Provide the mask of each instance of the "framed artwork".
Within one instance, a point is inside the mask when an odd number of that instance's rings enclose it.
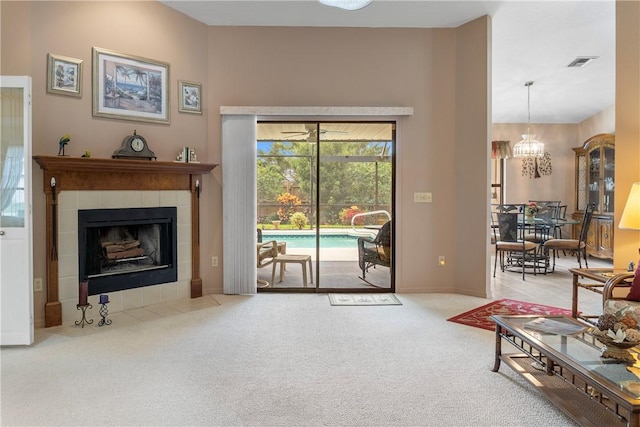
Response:
[[[50,93],[78,97],[82,97],[82,60],[69,57],[52,54],[47,54],[47,92]]]
[[[201,98],[202,92],[201,84],[196,82],[184,81],[178,81],[179,105],[178,111],[180,112],[202,114]]]
[[[169,106],[169,63],[158,61],[136,56],[124,54],[101,48],[93,47],[93,116],[136,121],[170,123]]]

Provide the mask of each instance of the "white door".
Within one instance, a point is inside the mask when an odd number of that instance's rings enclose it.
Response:
[[[31,159],[31,78],[22,76],[0,76],[0,115],[2,121],[0,127],[0,294],[0,345],[30,345],[34,339],[33,310],[32,234]]]

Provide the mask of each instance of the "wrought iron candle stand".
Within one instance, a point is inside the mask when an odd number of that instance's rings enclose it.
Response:
[[[79,325],[83,328],[85,324],[92,324],[94,320],[92,319],[87,319],[86,316],[86,310],[92,308],[92,304],[77,304],[77,309],[82,311],[82,316],[81,320],[77,321],[75,321],[75,325]]]
[[[108,314],[108,310],[107,303],[102,303],[100,309],[99,308],[99,313],[101,317],[102,318],[98,324],[99,327],[106,325],[111,325],[112,321],[113,320],[107,319]]]

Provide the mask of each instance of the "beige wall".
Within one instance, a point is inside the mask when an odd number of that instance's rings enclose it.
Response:
[[[485,296],[486,281],[477,278],[476,271],[485,271],[486,253],[455,245],[459,233],[467,238],[485,239],[486,224],[480,219],[474,224],[465,219],[458,224],[451,216],[460,200],[465,204],[486,205],[486,165],[481,161],[468,168],[452,166],[465,161],[461,154],[475,153],[474,158],[486,158],[488,99],[487,18],[481,18],[457,30],[321,28],[218,27],[210,29],[210,81],[215,82],[211,104],[230,106],[264,105],[269,106],[405,106],[414,108],[414,115],[402,120],[399,125],[397,207],[397,291],[404,292],[451,291],[462,285],[461,292]],[[209,117],[214,153],[219,153],[220,120],[213,115]],[[413,204],[413,192],[432,191],[434,204]],[[447,267],[437,267],[437,255],[446,255]],[[457,103],[456,98],[465,94],[475,102]],[[220,223],[220,207],[215,207],[214,228]],[[215,233],[215,248],[220,246],[220,234]]]
[[[535,134],[537,139],[545,144],[545,151],[550,154],[552,170],[551,175],[543,175],[539,178],[532,178],[522,175],[522,160],[518,158],[513,158],[506,160],[505,165],[506,170],[505,187],[505,202],[516,203],[531,200],[561,200],[567,204],[569,213],[574,211],[575,185],[574,165],[575,161],[574,152],[570,149],[581,144],[577,134],[577,125],[557,124],[531,124],[531,133]],[[512,147],[522,139],[521,135],[527,133],[527,123],[521,124],[493,124],[493,140],[510,140]]]
[[[488,134],[489,18],[482,18],[457,29],[396,29],[224,27],[208,28],[156,2],[2,2],[2,74],[25,74],[34,76],[33,154],[56,155],[58,137],[69,131],[73,136],[66,152],[77,157],[88,148],[94,157],[108,157],[134,129],[145,136],[160,160],[171,161],[181,145],[196,146],[200,162],[217,163],[221,160],[219,106],[267,105],[272,106],[413,106],[415,115],[399,121],[397,212],[398,292],[456,291],[485,297],[488,282],[476,272],[486,270],[487,253],[455,244],[470,239],[486,242],[486,224],[483,219],[452,218],[459,205],[486,205],[487,160],[456,167],[468,152],[480,159],[486,157]],[[91,117],[91,50],[94,46],[171,63],[171,125],[159,125]],[[222,269],[209,267],[211,255],[222,256],[221,181],[220,167],[205,180],[202,198],[201,259],[204,293],[222,292]],[[83,97],[79,99],[45,93],[47,52],[84,59]],[[34,172],[35,277],[45,277],[42,175],[37,165]],[[200,116],[177,113],[177,79],[203,82],[204,114]],[[413,192],[432,191],[433,204],[413,204]],[[36,317],[41,319],[44,292],[36,294]],[[438,254],[447,256],[447,266],[437,267]],[[134,37],[126,28],[136,28]],[[460,98],[474,103],[459,103]],[[16,17],[23,20],[15,26]]]
[[[616,4],[616,38],[617,42],[616,59],[616,142],[616,169],[615,173],[616,193],[615,207],[616,227],[619,222],[632,183],[640,181],[640,3],[618,0]],[[634,231],[617,229],[615,233],[614,250],[614,267],[619,268],[626,268],[629,261],[638,259],[638,249],[640,245],[640,232]]]
[[[519,158],[506,160],[505,198],[506,202],[517,202],[529,200],[560,200],[568,204],[568,213],[574,212],[576,208],[575,203],[575,154],[572,148],[579,147],[588,139],[596,134],[607,133],[615,133],[615,108],[612,106],[577,124],[531,124],[531,132],[535,134],[538,140],[545,143],[545,150],[551,154],[552,174],[533,179],[522,175],[522,162]],[[492,127],[492,140],[510,140],[512,148],[522,138],[522,134],[527,132],[527,123],[515,124],[494,123]]]
[[[32,75],[33,107],[33,155],[57,155],[59,138],[69,131],[73,136],[66,148],[66,154],[79,157],[88,148],[93,157],[110,158],[125,137],[135,130],[145,138],[160,160],[170,161],[174,159],[179,147],[186,145],[195,147],[202,161],[210,161],[207,119],[212,107],[205,103],[203,116],[177,112],[177,79],[204,82],[204,95],[212,88],[206,83],[207,75],[208,27],[155,2],[2,2],[0,3],[2,24],[0,73],[4,75]],[[170,63],[170,125],[163,125],[92,117],[92,95],[91,46],[104,48]],[[83,60],[83,98],[46,94],[46,69],[48,52]],[[46,278],[45,261],[45,237],[44,194],[42,188],[42,171],[34,161],[33,170],[34,277]],[[45,292],[35,292],[34,297],[36,327],[44,324]],[[212,202],[210,194],[214,183],[213,176],[204,178],[205,202],[204,215],[210,215]],[[212,229],[205,220],[203,233]]]
[[[0,3],[2,23],[1,73],[33,76],[33,154],[56,155],[59,136],[70,131],[73,137],[66,152],[77,157],[88,148],[94,157],[108,157],[134,129],[145,136],[160,160],[171,161],[181,145],[195,146],[202,162],[220,162],[220,106],[266,105],[273,106],[413,106],[415,115],[399,121],[397,208],[398,218],[398,292],[457,292],[485,297],[488,280],[486,247],[488,218],[468,214],[472,205],[482,212],[488,211],[488,154],[490,102],[490,18],[484,17],[457,29],[413,29],[230,27],[207,27],[156,2],[4,2]],[[91,49],[92,45],[170,63],[171,125],[159,125],[91,117]],[[202,197],[201,258],[204,292],[221,292],[222,269],[209,267],[211,255],[222,256],[221,176],[219,167],[205,179]],[[47,52],[84,59],[83,97],[79,99],[45,93]],[[562,169],[562,165],[574,161],[569,149],[582,141],[578,125],[542,125],[535,131],[552,151],[554,184],[569,189],[573,184],[573,173]],[[34,166],[34,277],[44,277],[44,220],[41,170]],[[203,82],[203,116],[177,113],[177,82],[181,79]],[[510,175],[532,195],[546,194],[542,186],[519,177],[517,165],[510,163]],[[522,129],[497,127],[491,137],[517,142]],[[432,191],[433,204],[413,204],[413,192]],[[36,316],[41,319],[45,293],[36,293]],[[437,255],[447,256],[447,266],[437,267]],[[638,24],[637,13],[626,19]],[[637,148],[632,165],[638,170]],[[631,40],[637,55],[638,39]]]
[[[604,110],[578,124],[578,140],[584,142],[594,135],[605,133],[610,133],[615,134],[615,105]]]

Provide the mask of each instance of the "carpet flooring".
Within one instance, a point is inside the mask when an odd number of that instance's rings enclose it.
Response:
[[[1,373],[0,426],[77,426],[354,427],[562,427],[577,426],[507,365],[493,373],[495,342],[491,333],[445,321],[450,316],[482,303],[480,298],[450,294],[400,294],[401,306],[330,307],[325,294],[267,293],[250,296],[215,295],[215,302],[197,310],[132,323],[123,321],[127,313],[113,313],[113,324],[102,328],[92,325],[81,329],[72,325],[36,330],[36,343],[28,347],[0,347]],[[157,313],[169,307],[151,307]],[[211,296],[188,301],[194,303]]]
[[[500,299],[447,319],[449,321],[488,330],[495,331],[495,324],[488,318],[493,315],[571,315],[571,310],[546,305],[530,303],[511,299]]]

